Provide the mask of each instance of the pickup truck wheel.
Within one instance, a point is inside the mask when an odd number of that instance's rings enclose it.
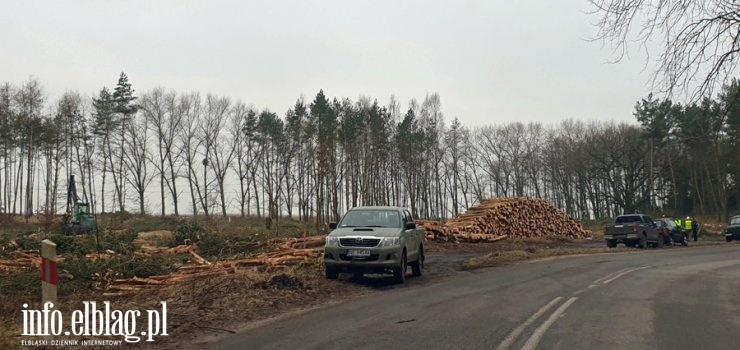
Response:
[[[732,237],[728,237],[730,236],[726,237],[726,241],[729,242],[733,241],[732,240]]]
[[[644,234],[643,233],[640,237],[639,243],[638,244],[638,248],[643,249],[647,248],[648,244],[646,235]]]
[[[617,245],[616,241],[611,240],[607,240],[606,243],[608,248],[615,248]]]
[[[325,275],[327,279],[337,279],[339,275],[338,271],[335,269],[327,266],[326,268],[325,266]]]
[[[412,271],[412,275],[415,276],[421,276],[424,262],[424,256],[423,247],[419,247],[419,255],[416,261],[411,263]]]
[[[402,255],[401,262],[399,267],[393,269],[394,280],[395,279],[397,283],[405,283],[405,277],[407,266],[407,256],[405,250]]]

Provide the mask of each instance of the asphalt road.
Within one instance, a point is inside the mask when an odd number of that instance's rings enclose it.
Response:
[[[221,349],[569,349],[740,349],[740,243],[721,246],[655,249],[632,253],[595,255],[561,258],[461,273],[436,283],[410,277],[407,285],[387,290],[351,301],[299,314],[234,335],[211,347]]]

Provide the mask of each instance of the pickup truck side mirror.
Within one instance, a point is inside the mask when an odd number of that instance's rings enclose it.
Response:
[[[337,228],[337,224],[336,222],[332,222],[329,224],[329,228],[333,230]]]
[[[405,230],[411,230],[416,229],[416,224],[413,222],[407,222],[405,225]]]

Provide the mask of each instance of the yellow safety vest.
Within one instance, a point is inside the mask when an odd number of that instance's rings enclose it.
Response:
[[[684,221],[684,228],[686,231],[690,231],[692,228],[692,220],[690,219],[688,219]]]

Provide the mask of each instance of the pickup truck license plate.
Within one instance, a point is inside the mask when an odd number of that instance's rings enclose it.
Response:
[[[372,254],[370,254],[370,250],[348,250],[347,256],[358,257],[368,257]]]

